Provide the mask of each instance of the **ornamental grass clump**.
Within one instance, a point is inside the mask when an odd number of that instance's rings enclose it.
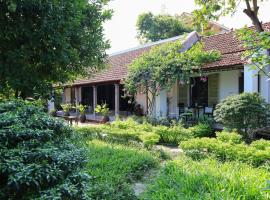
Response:
[[[0,199],[76,199],[87,199],[87,187],[88,176],[81,171],[86,162],[84,150],[73,144],[73,130],[62,122],[50,116],[44,112],[42,108],[31,103],[19,100],[16,100],[8,102],[0,103]]]

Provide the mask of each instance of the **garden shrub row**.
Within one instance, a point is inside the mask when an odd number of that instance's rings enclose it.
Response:
[[[148,123],[143,123],[141,124],[135,121],[131,117],[125,121],[116,120],[116,121],[108,125],[94,126],[83,127],[77,128],[77,131],[86,135],[90,137],[96,137],[100,139],[116,140],[126,142],[130,140],[139,141],[137,142],[142,142],[148,147],[158,143],[164,143],[177,145],[180,141],[184,141],[190,139],[194,137],[198,137],[207,136],[212,134],[212,130],[209,124],[199,124],[195,126],[188,129],[183,127],[181,124],[173,124],[170,126],[166,126],[160,125],[154,126]]]
[[[83,149],[73,144],[73,131],[67,126],[44,113],[43,108],[37,106],[32,103],[18,100],[8,102],[0,103],[0,199],[79,199],[88,199],[87,194],[89,177],[81,171],[86,163],[86,156]]]
[[[195,159],[199,159],[204,158],[209,156],[213,156],[219,160],[224,161],[231,161],[236,160],[251,164],[255,166],[269,166],[270,162],[270,142],[262,139],[257,141],[252,142],[250,145],[243,142],[241,136],[236,133],[231,133],[223,131],[223,132],[217,134],[217,138],[195,138],[185,141],[180,142],[180,147],[190,156]]]
[[[254,168],[251,166],[237,161],[221,163],[213,159],[207,159],[199,161],[194,161],[189,158],[183,156],[175,161],[170,161],[161,172],[157,178],[149,184],[146,191],[140,199],[145,200],[163,200],[167,199],[180,200],[195,200],[230,199],[241,199],[246,200],[250,199],[263,200],[270,199],[270,191],[264,189],[268,186],[266,181],[270,179],[270,175],[268,171],[264,169]]]
[[[101,199],[120,200],[124,200],[128,199],[130,200],[137,199],[131,187],[131,181],[139,178],[144,175],[146,171],[153,167],[157,166],[158,159],[149,152],[145,150],[134,147],[116,144],[108,143],[98,140],[92,140],[87,143],[87,152],[89,161],[87,165],[87,170],[89,174],[92,178],[90,180],[90,190],[89,195],[91,199]]]

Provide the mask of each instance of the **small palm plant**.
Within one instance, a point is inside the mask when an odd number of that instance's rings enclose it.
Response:
[[[88,107],[81,104],[80,104],[76,106],[76,109],[79,111],[80,115],[79,117],[80,121],[80,122],[84,123],[86,121],[86,117],[85,112],[86,114],[86,107]]]
[[[107,104],[103,104],[101,105],[97,105],[95,109],[96,114],[97,113],[100,113],[103,117],[102,121],[105,123],[109,121],[109,108]]]
[[[69,116],[69,112],[72,108],[72,104],[68,103],[64,104],[61,104],[62,110],[63,108],[64,114],[65,116]]]

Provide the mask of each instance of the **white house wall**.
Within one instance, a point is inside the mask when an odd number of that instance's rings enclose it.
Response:
[[[71,88],[66,88],[64,89],[65,103],[70,103],[71,101]]]
[[[178,103],[179,99],[179,84],[177,83],[175,83],[172,88],[168,93],[168,102],[169,100],[168,105],[169,103],[168,112],[170,113],[168,113],[170,117],[178,117],[179,115]]]
[[[143,93],[137,93],[136,97],[135,97],[137,105],[138,104],[140,104],[141,108],[142,108],[144,113],[146,113],[146,95]]]
[[[228,96],[236,94],[239,94],[239,82],[240,70],[232,70],[230,71],[224,71],[220,72],[219,77],[219,101],[221,101]]]
[[[270,82],[269,77],[265,76],[261,76],[261,81],[260,79],[261,83],[261,94],[265,99],[267,103],[270,103]],[[269,68],[264,71],[267,73],[269,73],[270,71],[270,67],[267,67]]]

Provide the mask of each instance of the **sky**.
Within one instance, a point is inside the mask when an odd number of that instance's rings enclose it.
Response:
[[[104,24],[105,34],[106,39],[110,40],[111,47],[108,51],[109,54],[135,47],[139,45],[139,43],[136,37],[137,33],[136,26],[136,22],[138,15],[144,12],[151,12],[155,14],[165,13],[171,15],[180,14],[183,12],[192,12],[196,8],[193,0],[111,0],[108,7],[114,11],[112,19],[108,21]],[[246,25],[251,25],[251,21],[242,11],[244,7],[244,3],[238,7],[237,12],[232,16],[228,16],[221,18],[218,22],[227,27],[231,29],[240,28]],[[259,16],[260,20],[264,22],[270,22],[270,1],[265,1],[267,2],[260,3]]]

